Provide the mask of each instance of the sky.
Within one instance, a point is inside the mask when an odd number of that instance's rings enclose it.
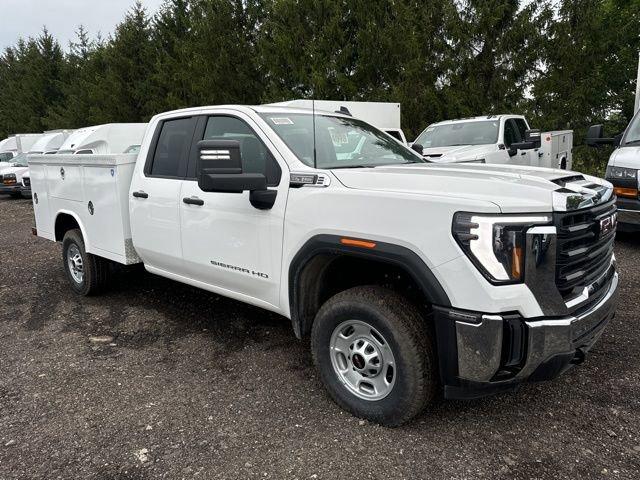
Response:
[[[75,32],[79,25],[83,25],[93,39],[99,32],[104,38],[115,29],[116,24],[122,20],[127,10],[134,4],[136,0],[0,0],[0,51],[15,44],[19,37],[37,36],[45,25],[49,31],[60,43],[66,51],[70,41],[75,38]],[[142,3],[150,14],[155,13],[164,0],[142,0]]]

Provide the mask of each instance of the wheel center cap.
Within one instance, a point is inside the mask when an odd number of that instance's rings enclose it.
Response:
[[[358,369],[363,369],[365,366],[365,362],[364,358],[360,355],[355,353],[352,357],[352,362],[354,366]]]

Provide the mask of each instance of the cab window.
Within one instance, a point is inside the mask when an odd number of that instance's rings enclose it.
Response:
[[[520,135],[521,141],[524,141],[526,134],[527,126],[525,120],[521,118],[514,119],[517,128]]]
[[[260,173],[264,174],[267,180],[267,185],[271,186],[275,186],[279,184],[281,176],[281,170],[277,162],[270,152],[250,127],[242,120],[238,118],[229,116],[212,116],[208,118],[204,133],[203,140],[237,140],[240,144],[243,172],[248,173]]]
[[[512,119],[508,119],[505,123],[504,134],[504,142],[507,147],[511,147],[511,144],[520,142],[520,133],[517,127]]]

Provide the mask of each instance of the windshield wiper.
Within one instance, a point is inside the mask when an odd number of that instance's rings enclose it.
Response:
[[[627,145],[631,145],[640,144],[640,139],[636,139],[634,140],[628,141],[624,143],[625,147]]]
[[[365,168],[374,168],[379,165],[347,165],[343,166],[337,166],[329,167],[329,169],[346,169]]]

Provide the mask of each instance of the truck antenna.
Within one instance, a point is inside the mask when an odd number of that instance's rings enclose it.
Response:
[[[312,112],[313,134],[313,162],[314,168],[318,169],[317,168],[317,163],[316,142],[316,135],[315,114],[315,99],[312,99]]]

